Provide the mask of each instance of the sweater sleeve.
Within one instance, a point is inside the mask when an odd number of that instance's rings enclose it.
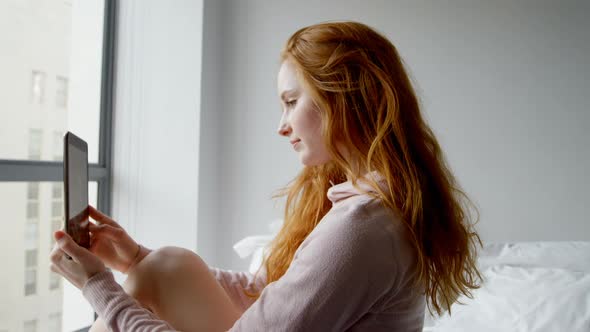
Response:
[[[358,220],[358,223],[346,223],[342,226],[334,227],[322,227],[323,220],[301,245],[285,274],[278,280],[267,285],[256,302],[237,320],[230,331],[345,331],[358,321],[373,308],[379,300],[395,288],[397,270],[389,235],[381,229],[374,227],[365,227],[369,220]]]
[[[120,285],[115,281],[112,273],[108,270],[97,274],[89,279],[82,289],[82,293],[103,320],[110,331],[116,332],[125,331],[148,331],[152,332],[175,331],[173,327],[168,323],[160,319],[151,312],[140,305],[132,296],[128,295]]]
[[[264,267],[261,269],[257,275],[247,272],[238,272],[230,270],[224,270],[210,266],[210,271],[231,299],[234,305],[240,309],[242,313],[249,308],[254,303],[254,299],[249,298],[244,292],[244,290],[251,292],[258,292],[265,286],[266,278]]]

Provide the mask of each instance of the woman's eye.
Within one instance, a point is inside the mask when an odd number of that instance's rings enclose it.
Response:
[[[285,103],[287,107],[291,107],[295,106],[296,102],[296,100],[292,100],[288,101]]]

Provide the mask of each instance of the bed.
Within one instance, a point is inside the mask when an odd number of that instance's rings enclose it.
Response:
[[[484,278],[482,287],[473,291],[473,300],[463,296],[458,300],[466,305],[456,303],[451,307],[452,315],[444,314],[440,317],[431,317],[427,310],[425,314],[425,323],[423,331],[435,331],[439,332],[452,331],[476,331],[481,332],[490,331],[541,332],[565,331],[572,332],[590,332],[590,242],[525,242],[485,244],[477,261]]]
[[[452,315],[432,316],[426,309],[424,327],[423,331],[450,332],[472,331],[483,332],[552,332],[556,331],[579,332],[590,332],[590,241],[567,241],[565,242],[536,242],[486,243],[479,253],[478,264],[484,280],[482,287],[472,291],[473,299],[463,296],[458,299],[462,304],[456,303],[451,307]],[[262,262],[262,247],[272,239],[271,235],[247,237],[234,245],[234,249],[241,258],[251,257],[249,271],[254,272]],[[278,223],[273,223],[271,227],[272,233],[276,233]]]

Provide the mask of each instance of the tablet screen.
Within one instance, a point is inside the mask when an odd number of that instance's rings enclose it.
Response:
[[[78,244],[87,248],[89,247],[88,214],[88,166],[87,145],[84,141],[70,133],[66,137],[66,175],[65,188],[66,192],[67,226],[68,233]]]

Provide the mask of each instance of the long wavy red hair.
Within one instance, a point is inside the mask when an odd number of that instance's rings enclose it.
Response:
[[[425,290],[430,313],[432,306],[438,315],[448,311],[462,293],[472,299],[471,289],[480,288],[476,280],[483,280],[476,264],[477,243],[482,246],[481,240],[473,228],[477,221],[473,222],[470,207],[476,208],[459,186],[432,131],[423,119],[416,94],[396,48],[387,38],[366,25],[355,22],[328,22],[301,28],[289,38],[281,54],[281,61],[290,61],[295,65],[301,83],[313,98],[322,116],[322,133],[332,158],[330,162],[317,166],[306,166],[297,177],[272,197],[276,198],[286,196],[286,202],[283,227],[271,243],[263,264],[266,270],[268,283],[278,280],[286,272],[298,247],[332,206],[326,195],[330,182],[339,183],[351,179],[354,185],[362,175],[358,170],[377,171],[386,179],[389,190],[384,193],[376,183],[372,184],[383,204],[398,213],[409,232],[418,257],[415,286]],[[346,159],[336,147],[336,143],[345,145],[350,155]],[[245,292],[256,299],[261,294]],[[351,159],[359,163],[352,166]]]

